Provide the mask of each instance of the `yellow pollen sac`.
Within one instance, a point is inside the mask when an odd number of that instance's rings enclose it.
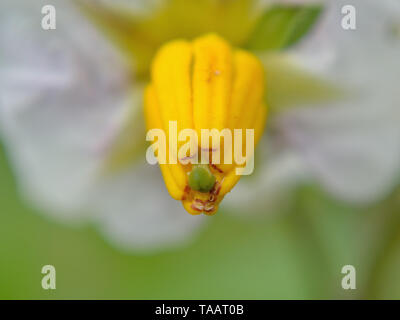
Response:
[[[261,62],[252,54],[244,50],[232,48],[225,40],[213,33],[198,38],[193,41],[177,40],[169,42],[160,48],[152,62],[151,73],[151,81],[145,90],[144,105],[147,130],[160,129],[165,133],[165,153],[159,150],[155,151],[166,186],[171,197],[180,201],[188,212],[195,215],[200,214],[212,215],[216,213],[220,202],[239,180],[238,169],[243,169],[249,160],[254,156],[253,152],[247,152],[250,143],[254,143],[253,150],[260,138],[264,129],[267,111],[263,96],[265,86],[264,71]],[[252,129],[253,139],[247,140],[246,136],[248,129]],[[189,140],[191,148],[180,150],[188,145]],[[198,140],[192,143],[193,136]],[[187,134],[189,128],[193,134]],[[208,134],[203,136],[205,130]]]

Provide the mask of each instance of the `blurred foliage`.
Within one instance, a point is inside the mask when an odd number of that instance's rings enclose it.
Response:
[[[265,67],[266,79],[266,102],[271,114],[278,114],[291,108],[297,108],[306,105],[308,106],[319,107],[326,105],[329,101],[336,101],[349,95],[345,90],[337,85],[310,72],[296,63],[291,57],[284,54],[276,54],[272,53],[268,54],[264,54],[260,57]]]
[[[148,144],[146,138],[145,121],[138,121],[138,119],[144,119],[142,104],[142,95],[140,89],[140,94],[132,93],[133,98],[129,108],[126,109],[126,113],[121,127],[116,135],[110,139],[106,149],[106,156],[103,164],[102,173],[105,175],[110,175],[123,169],[129,167],[132,163],[136,163],[146,151]],[[139,137],[142,139],[134,139],[131,137]],[[139,99],[133,95],[139,95]]]
[[[150,64],[153,56],[160,46],[169,41],[178,38],[190,39],[210,32],[217,33],[234,45],[240,46],[248,37],[255,23],[255,16],[253,10],[255,0],[237,0],[233,1],[221,0],[172,0],[166,1],[149,14],[135,14],[117,6],[112,7],[80,0],[74,0],[91,19],[125,55],[137,77],[141,79],[148,77]]]
[[[322,5],[283,5],[279,4],[273,6],[264,12],[262,16],[258,20],[256,25],[250,36],[246,45],[246,49],[260,51],[285,49],[286,48],[297,43],[313,26],[322,12]]]
[[[21,201],[18,195],[15,183],[3,151],[0,152],[0,192],[1,196],[0,251],[0,299],[90,298],[130,299],[264,299],[269,298],[282,299],[295,298],[304,299],[385,297],[390,298],[400,297],[400,277],[396,271],[400,265],[400,239],[397,232],[400,220],[397,216],[400,205],[399,197],[393,197],[386,202],[368,210],[357,209],[335,202],[314,186],[304,186],[297,192],[292,208],[278,214],[268,212],[256,218],[234,218],[227,212],[222,211],[210,219],[210,224],[192,244],[183,248],[145,255],[121,252],[107,244],[92,226],[64,226],[47,219]],[[341,267],[346,264],[353,264],[357,269],[357,290],[345,291],[341,289]],[[46,264],[55,265],[57,273],[57,289],[46,291],[41,288],[41,267]],[[386,232],[390,226],[390,236]]]

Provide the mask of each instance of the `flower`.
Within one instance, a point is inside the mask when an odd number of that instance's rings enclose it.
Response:
[[[357,205],[364,206],[381,200],[388,196],[399,182],[400,162],[400,115],[397,79],[400,73],[400,65],[397,61],[400,50],[400,38],[393,33],[400,20],[400,3],[396,1],[352,1],[329,1],[316,28],[298,45],[289,50],[287,58],[312,71],[322,79],[329,79],[340,85],[346,92],[342,98],[329,101],[294,102],[290,96],[286,96],[281,104],[297,104],[296,108],[289,108],[270,121],[270,135],[259,145],[260,151],[268,141],[270,152],[264,156],[269,158],[267,164],[263,167],[258,166],[259,174],[251,181],[242,181],[225,202],[229,209],[238,212],[245,209],[244,201],[252,201],[255,212],[264,212],[267,203],[271,206],[282,203],[286,203],[294,187],[305,181],[316,181],[329,193],[339,199]],[[356,10],[356,30],[344,30],[341,25],[343,16],[341,8],[346,5],[353,5]],[[275,66],[268,63],[266,68],[271,73],[274,69],[283,70],[277,58]],[[245,192],[254,184],[258,185],[255,192]],[[291,87],[291,81],[286,79],[286,91]],[[291,70],[290,75],[295,78],[296,73]],[[303,91],[308,92],[306,86]]]
[[[170,195],[177,200],[181,200],[185,209],[192,214],[204,213],[210,215],[216,213],[219,203],[238,181],[240,176],[235,170],[241,166],[232,156],[233,147],[232,140],[232,131],[251,129],[255,131],[254,143],[257,143],[263,131],[267,109],[263,103],[264,80],[261,62],[253,55],[243,50],[233,50],[226,41],[216,35],[207,35],[195,39],[192,43],[182,40],[173,41],[163,46],[156,55],[152,67],[152,80],[145,93],[145,113],[148,129],[162,128],[168,132],[166,142],[169,155],[167,163],[160,161],[161,170]],[[223,143],[214,139],[210,142],[208,136],[198,144],[197,138],[193,154],[188,150],[179,156],[179,161],[171,161],[171,153],[177,153],[176,149],[171,148],[171,136],[176,135],[170,128],[170,121],[177,121],[178,133],[191,128],[198,137],[203,137],[203,130],[229,130],[230,141],[224,139]],[[206,164],[195,164],[191,160],[201,151],[206,152]],[[224,149],[224,145],[229,149],[230,157],[214,160],[216,152]],[[158,151],[159,160],[164,152]],[[246,154],[247,158],[253,154]]]
[[[372,203],[386,197],[399,181],[400,163],[400,107],[400,101],[396,83],[400,73],[400,67],[397,57],[400,52],[400,38],[393,36],[390,30],[400,22],[400,2],[388,0],[377,3],[370,1],[335,1],[326,13],[318,30],[302,43],[296,51],[297,56],[304,64],[345,87],[348,93],[343,99],[326,104],[325,108],[306,108],[292,111],[281,117],[278,126],[289,145],[299,151],[300,155],[308,164],[312,174],[317,176],[321,184],[331,193],[342,199],[352,203],[365,204]],[[339,23],[343,17],[341,8],[349,4],[355,6],[357,19],[356,30],[344,30]],[[320,60],[315,55],[316,49],[320,52]]]
[[[207,1],[173,0],[160,9],[149,7],[148,2],[107,2],[79,1],[79,10],[69,1],[55,1],[57,12],[57,30],[44,31],[40,27],[41,9],[48,1],[7,0],[0,3],[0,46],[2,54],[0,80],[0,133],[22,194],[44,212],[55,215],[62,221],[91,221],[115,244],[122,248],[146,251],[184,244],[193,237],[204,223],[206,217],[186,215],[177,202],[171,200],[161,181],[158,169],[144,162],[145,140],[142,107],[143,80],[148,80],[150,62],[154,53],[169,40],[183,37],[189,39],[210,32],[216,32],[236,47],[245,46],[261,14],[254,13],[251,1]],[[258,53],[267,73],[266,96],[270,112],[267,133],[259,145],[255,157],[261,159],[256,167],[254,177],[244,178],[223,201],[226,211],[245,212],[266,211],[271,202],[288,199],[286,191],[305,179],[314,179],[338,197],[359,203],[378,200],[388,194],[397,180],[400,162],[398,97],[397,90],[399,39],[393,28],[399,20],[398,1],[349,1],[329,3],[315,30],[285,54],[278,52]],[[323,77],[359,94],[339,100],[330,99],[335,95],[314,75],[306,74],[305,70],[312,70]],[[357,9],[357,31],[343,31],[340,26],[342,4],[354,4]],[[284,40],[273,38],[274,43],[287,43],[292,28],[282,29],[272,33],[262,32],[257,33],[274,37],[284,34]],[[295,25],[309,14],[302,13]],[[261,48],[256,40],[254,49]],[[310,109],[310,99],[316,106]]]

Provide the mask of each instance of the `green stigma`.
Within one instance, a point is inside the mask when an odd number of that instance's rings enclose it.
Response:
[[[213,187],[215,183],[216,179],[209,169],[208,165],[194,165],[192,170],[189,175],[188,182],[191,189],[197,191],[206,193],[210,191]]]

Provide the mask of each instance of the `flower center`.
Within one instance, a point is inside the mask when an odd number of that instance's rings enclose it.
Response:
[[[188,181],[188,183],[191,189],[194,190],[205,193],[209,192],[214,186],[216,181],[216,177],[212,174],[208,167],[208,165],[194,165],[192,170],[189,174]]]

